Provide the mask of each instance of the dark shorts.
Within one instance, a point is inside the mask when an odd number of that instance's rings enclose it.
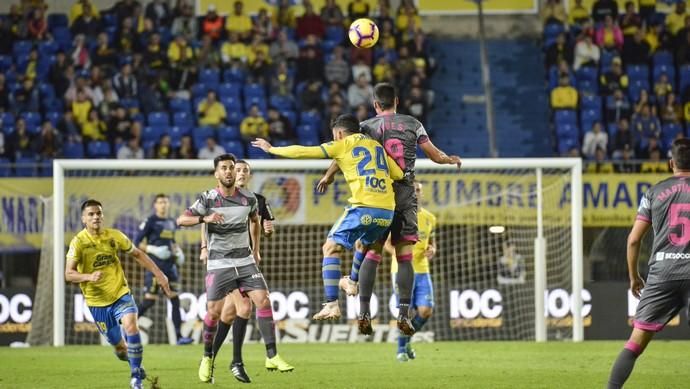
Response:
[[[208,301],[216,301],[225,298],[228,294],[237,289],[244,293],[253,290],[268,290],[266,282],[262,274],[254,263],[246,266],[217,269],[208,271],[205,279],[207,298]]]
[[[172,260],[160,260],[153,258],[152,259],[158,267],[168,279],[170,288],[172,291],[177,292],[180,290],[181,286],[179,278],[179,274],[175,262]],[[146,270],[145,275],[145,292],[151,294],[158,294],[159,286],[156,279],[152,273]]]
[[[400,242],[405,241],[414,243],[418,241],[417,199],[413,184],[394,182],[394,186],[396,206],[390,230],[392,243],[396,244]]]
[[[643,330],[657,332],[663,329],[665,325],[679,313],[681,309],[687,306],[690,295],[690,280],[678,280],[647,284],[643,290],[636,312],[633,323],[634,327]]]

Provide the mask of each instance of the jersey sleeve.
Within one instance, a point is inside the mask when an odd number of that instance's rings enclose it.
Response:
[[[145,237],[146,238],[147,238],[150,232],[151,227],[150,226],[151,222],[151,218],[150,217],[145,220],[145,221],[141,223],[135,237],[134,241],[134,245],[139,246]]]
[[[323,149],[323,146],[306,146],[292,145],[294,146],[276,147],[272,147],[269,149],[269,153],[275,155],[290,158],[306,158],[321,159],[328,158],[328,156]]]
[[[636,220],[645,221],[643,222],[652,223],[651,204],[651,199],[652,197],[650,191],[647,191],[641,200],[638,208]]]
[[[336,159],[342,155],[345,149],[345,142],[341,140],[342,141],[335,141],[321,144],[320,147],[323,152],[327,158]]]
[[[134,246],[131,240],[122,232],[118,230],[112,230],[114,234],[114,238],[117,245],[120,250],[128,254],[134,251]]]
[[[425,128],[421,122],[417,122],[417,127],[415,131],[417,140],[417,144],[421,144],[425,143],[429,141],[429,138],[427,132]]]
[[[198,194],[198,196],[196,201],[187,209],[186,214],[193,216],[206,216],[208,211],[206,204],[206,197],[204,193]]]
[[[80,263],[82,255],[81,256],[82,250],[81,245],[78,238],[76,237],[75,237],[71,240],[68,251],[66,255],[66,260],[71,260]]]

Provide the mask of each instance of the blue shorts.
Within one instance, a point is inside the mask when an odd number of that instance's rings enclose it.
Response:
[[[120,327],[121,318],[126,314],[139,312],[132,296],[129,293],[124,295],[111,305],[102,307],[89,307],[95,323],[100,333],[104,336],[111,345],[115,345],[119,343],[122,337]]]
[[[434,296],[432,280],[431,281],[430,273],[415,273],[412,294],[412,300],[411,304],[414,309],[418,307],[425,307],[434,308]],[[396,302],[398,291],[396,281],[396,274],[392,272],[392,281],[394,286],[394,290],[396,294]]]
[[[385,241],[388,232],[393,219],[394,211],[377,208],[359,207],[348,207],[329,232],[328,238],[333,240],[340,245],[350,250],[353,248],[356,241],[360,240],[362,244],[368,245],[378,241]]]
[[[168,279],[170,287],[172,291],[180,291],[179,275],[176,264],[173,260],[160,260],[152,257],[153,261]],[[153,273],[146,271],[145,274],[145,292],[151,294],[157,294],[159,287]]]

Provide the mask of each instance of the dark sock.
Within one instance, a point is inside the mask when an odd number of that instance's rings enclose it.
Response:
[[[145,312],[154,305],[156,300],[152,299],[148,299],[144,298],[142,303],[138,306],[138,315],[141,316],[145,315]]]
[[[204,357],[213,357],[213,341],[216,333],[217,327],[217,321],[210,319],[208,313],[204,319],[203,331],[204,351]]]
[[[277,354],[277,350],[275,332],[275,324],[273,319],[272,308],[268,307],[269,308],[257,308],[256,313],[258,326],[265,344],[268,358],[272,358]]]
[[[228,335],[229,331],[231,327],[232,323],[226,323],[221,320],[218,323],[218,327],[217,332],[214,338],[212,349],[213,354],[214,358],[217,356],[219,351]]]
[[[412,265],[409,260],[398,260],[398,269],[396,277],[396,284],[398,288],[399,302],[398,306],[400,315],[406,318],[409,314],[409,308],[411,300],[411,294],[414,281],[414,273]]]
[[[628,342],[620,353],[613,366],[611,372],[607,388],[610,389],[617,389],[622,388],[624,384],[630,375],[634,367],[634,365],[640,353],[640,346],[632,342]]]
[[[232,363],[242,363],[242,348],[246,334],[248,319],[237,316],[234,321],[232,325],[233,335],[233,359]]]
[[[369,305],[375,283],[378,261],[370,258],[365,258],[360,269],[359,277],[360,291],[360,314],[362,315],[370,313]]]
[[[170,299],[172,313],[171,311],[172,320],[175,330],[177,338],[178,339],[182,338],[181,329],[181,322],[182,324],[180,309],[180,302],[179,297],[175,297]]]
[[[419,314],[416,314],[411,320],[413,326],[415,330],[415,331],[419,331],[424,325],[427,321],[429,319],[421,317]]]

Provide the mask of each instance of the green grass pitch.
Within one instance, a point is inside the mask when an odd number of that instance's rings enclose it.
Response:
[[[419,358],[406,364],[395,361],[393,344],[279,344],[280,354],[297,367],[293,373],[270,373],[263,369],[263,345],[251,344],[245,347],[245,363],[253,382],[247,387],[264,388],[425,388],[604,388],[610,367],[624,343],[620,341],[606,342],[586,342],[579,344],[555,342],[540,344],[528,342],[446,342],[415,344]],[[126,363],[118,361],[107,346],[69,346],[62,348],[45,347],[21,349],[0,348],[0,388],[127,388],[129,371]],[[655,341],[638,362],[626,388],[690,388],[690,341]],[[173,346],[145,345],[144,364],[150,376],[158,376],[159,388],[204,388],[209,386],[199,382],[197,376],[198,361],[202,352],[201,346]],[[231,345],[226,345],[219,356],[214,387],[241,387],[226,368],[231,357]]]

